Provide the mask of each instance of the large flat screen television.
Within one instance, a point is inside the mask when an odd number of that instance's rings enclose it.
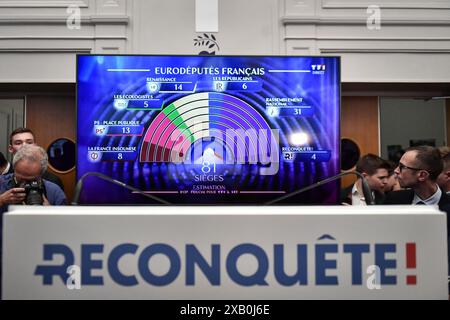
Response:
[[[77,55],[77,179],[89,172],[98,172],[140,190],[132,191],[94,176],[85,179],[79,202],[83,204],[145,204],[158,203],[142,195],[152,195],[175,204],[263,204],[340,173],[340,61],[339,57],[299,56],[198,56],[176,55]],[[281,203],[290,204],[337,204],[340,182],[335,181],[286,199]]]

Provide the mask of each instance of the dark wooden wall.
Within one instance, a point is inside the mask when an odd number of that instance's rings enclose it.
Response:
[[[357,96],[343,96],[341,102],[341,138],[348,138],[356,142],[360,149],[361,155],[371,153],[379,155],[379,120],[378,97],[374,96],[363,97]],[[342,186],[344,187],[349,185],[357,179],[351,176],[343,177]]]
[[[76,116],[75,95],[61,93],[57,95],[37,94],[28,94],[26,100],[26,115],[25,122],[27,127],[33,130],[36,136],[36,143],[45,149],[55,140],[59,138],[68,138],[76,142]],[[60,177],[64,185],[65,192],[68,200],[71,202],[76,181],[75,170],[64,173],[56,172],[50,168],[48,170]]]

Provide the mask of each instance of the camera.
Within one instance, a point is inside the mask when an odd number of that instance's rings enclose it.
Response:
[[[42,180],[36,180],[32,181],[26,182],[20,186],[25,189],[26,196],[25,199],[25,204],[30,205],[42,205],[44,200],[43,201],[43,196],[45,193],[45,189],[44,184]]]

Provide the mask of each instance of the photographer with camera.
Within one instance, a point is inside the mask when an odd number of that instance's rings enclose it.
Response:
[[[42,178],[42,174],[46,171],[48,163],[48,157],[44,149],[34,144],[25,145],[16,152],[13,159],[13,163],[14,173],[5,175],[0,178],[0,213],[7,211],[7,205],[12,204],[43,205],[62,205],[66,204],[66,198],[64,193],[59,186]]]
[[[35,135],[31,129],[23,127],[19,127],[12,131],[9,137],[9,143],[8,150],[14,158],[15,153],[23,146],[30,144],[36,144]],[[64,186],[60,178],[56,175],[46,170],[42,177],[44,179],[52,182],[56,184],[64,191]],[[6,173],[13,173],[13,166],[10,164],[9,169]]]
[[[14,172],[6,175],[0,175],[0,286],[1,284],[1,275],[2,227],[3,213],[7,211],[8,205],[12,204],[41,205],[66,205],[66,199],[65,194],[59,186],[42,178],[43,173],[46,171],[48,163],[48,156],[44,149],[34,144],[26,144],[15,153],[13,160],[13,164]]]

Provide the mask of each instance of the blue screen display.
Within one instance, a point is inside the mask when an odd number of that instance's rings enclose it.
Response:
[[[158,203],[142,195],[151,195],[175,204],[262,204],[338,174],[340,170],[339,150],[340,146],[339,126],[340,108],[340,59],[336,57],[268,56],[236,56],[78,55],[77,60],[77,179],[89,172],[101,173],[140,190],[132,191],[93,176],[85,179],[80,202],[88,204],[143,204]],[[286,199],[281,203],[296,204],[337,204],[340,183],[333,182]]]

